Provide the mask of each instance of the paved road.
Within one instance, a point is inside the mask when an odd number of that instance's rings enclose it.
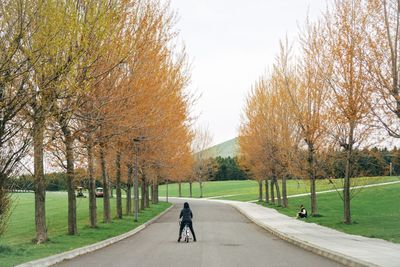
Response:
[[[243,266],[248,267],[263,266],[343,266],[334,262],[294,246],[271,235],[263,229],[254,224],[232,207],[224,204],[194,200],[189,203],[194,213],[194,227],[198,241],[194,243],[177,243],[179,210],[182,206],[182,201],[176,200],[175,207],[147,228],[132,237],[92,253],[59,264],[59,266],[147,266],[151,267],[156,266],[171,267],[181,266],[224,267]]]

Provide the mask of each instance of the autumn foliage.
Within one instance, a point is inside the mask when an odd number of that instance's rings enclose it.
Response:
[[[122,0],[100,1],[2,1],[0,7],[3,12],[0,18],[1,45],[7,48],[0,58],[0,87],[6,94],[0,96],[2,110],[10,110],[12,115],[7,123],[15,144],[18,139],[22,145],[11,147],[7,136],[0,136],[1,144],[7,144],[8,153],[15,153],[17,160],[32,149],[35,184],[35,203],[36,243],[42,243],[48,239],[46,226],[44,164],[45,160],[53,167],[62,168],[67,174],[68,202],[68,233],[74,235],[78,233],[76,222],[76,186],[83,186],[89,189],[89,222],[91,227],[96,227],[97,221],[95,192],[97,179],[102,182],[104,191],[104,222],[111,223],[110,204],[110,188],[116,188],[117,202],[117,218],[122,218],[122,190],[129,191],[125,213],[132,214],[131,191],[135,185],[142,187],[142,209],[148,206],[150,197],[155,204],[158,200],[158,184],[167,180],[182,179],[191,171],[192,159],[190,146],[192,141],[191,122],[189,111],[193,101],[192,96],[185,90],[190,78],[184,49],[176,40],[177,32],[173,29],[176,17],[168,5],[156,0],[136,1]],[[3,196],[2,185],[10,171],[5,169],[4,175],[0,175],[0,196]],[[76,168],[87,172],[77,174]],[[153,193],[149,195],[149,185]],[[139,191],[135,188],[134,195]]]
[[[277,177],[283,181],[281,190],[283,199],[281,204],[279,188],[276,188],[279,205],[286,206],[285,195],[285,179],[289,177],[310,179],[311,211],[312,215],[318,215],[315,179],[328,173],[323,173],[320,159],[330,154],[340,153],[344,155],[344,180],[342,195],[344,211],[343,222],[351,224],[350,181],[357,173],[355,163],[355,150],[380,141],[376,134],[386,130],[392,136],[398,138],[399,98],[398,86],[399,18],[399,1],[381,0],[336,0],[329,3],[327,9],[316,22],[307,21],[301,29],[299,41],[290,46],[289,41],[281,42],[281,49],[269,73],[263,76],[253,85],[246,102],[241,125],[239,138],[242,165],[249,169],[257,181],[271,181],[269,186],[273,189]],[[266,195],[266,200],[274,202],[275,198],[272,189],[270,196]],[[260,201],[262,198],[262,189],[260,189]]]

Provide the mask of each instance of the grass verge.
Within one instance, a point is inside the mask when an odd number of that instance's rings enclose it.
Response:
[[[132,216],[126,216],[121,220],[114,219],[111,224],[106,224],[102,223],[103,210],[103,204],[102,199],[97,199],[98,221],[98,228],[94,229],[88,227],[88,198],[77,198],[77,208],[78,236],[71,236],[67,235],[67,194],[55,192],[53,193],[47,193],[46,205],[48,233],[50,238],[49,242],[39,245],[32,244],[32,240],[35,236],[34,215],[34,195],[31,193],[14,194],[15,203],[9,226],[5,233],[0,239],[0,266],[10,266],[56,254],[101,241],[121,234],[131,230],[151,219],[169,207],[172,204],[163,202],[153,206],[139,213],[139,221],[135,223]],[[111,205],[113,214],[115,214],[115,199],[111,199]]]
[[[203,197],[218,197],[218,199],[245,201],[250,201],[258,199],[258,183],[253,180],[243,180],[239,181],[212,181],[204,182],[203,191]],[[396,181],[400,181],[399,177],[395,176],[389,177],[365,177],[353,178],[351,186],[359,186]],[[287,189],[288,195],[294,195],[298,194],[309,193],[310,187],[308,180],[287,180]],[[328,179],[320,179],[316,181],[317,191],[324,191],[342,187],[343,179],[333,179],[334,184],[330,183]],[[168,184],[168,195],[172,197],[178,197],[178,183]],[[182,197],[189,197],[189,183],[182,183]],[[200,192],[198,183],[193,183],[193,197],[199,197]],[[160,196],[166,196],[166,186],[162,185],[159,189]]]
[[[318,195],[317,203],[320,217],[311,217],[302,220],[307,222],[314,223],[332,228],[347,233],[368,237],[384,239],[396,243],[400,243],[400,184],[393,184],[384,186],[368,188],[363,189],[351,202],[351,207],[353,224],[349,225],[343,223],[343,202],[336,192]],[[269,204],[268,207],[274,208],[283,214],[293,217],[297,214],[300,205],[303,204],[310,213],[310,197],[297,197],[289,199],[289,208],[284,208]],[[261,204],[265,206],[265,201]]]

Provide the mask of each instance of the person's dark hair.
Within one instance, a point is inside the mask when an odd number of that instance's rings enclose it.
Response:
[[[305,206],[302,204],[301,203],[300,208],[303,208]]]
[[[184,203],[184,208],[187,209],[189,208],[189,203],[187,202]]]

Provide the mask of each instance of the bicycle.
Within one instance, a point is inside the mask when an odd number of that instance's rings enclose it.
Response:
[[[181,234],[182,234],[183,241],[187,243],[189,242],[191,238],[190,235],[190,229],[188,225],[189,224],[185,224],[184,228],[183,229]],[[180,220],[179,224],[183,223]]]

